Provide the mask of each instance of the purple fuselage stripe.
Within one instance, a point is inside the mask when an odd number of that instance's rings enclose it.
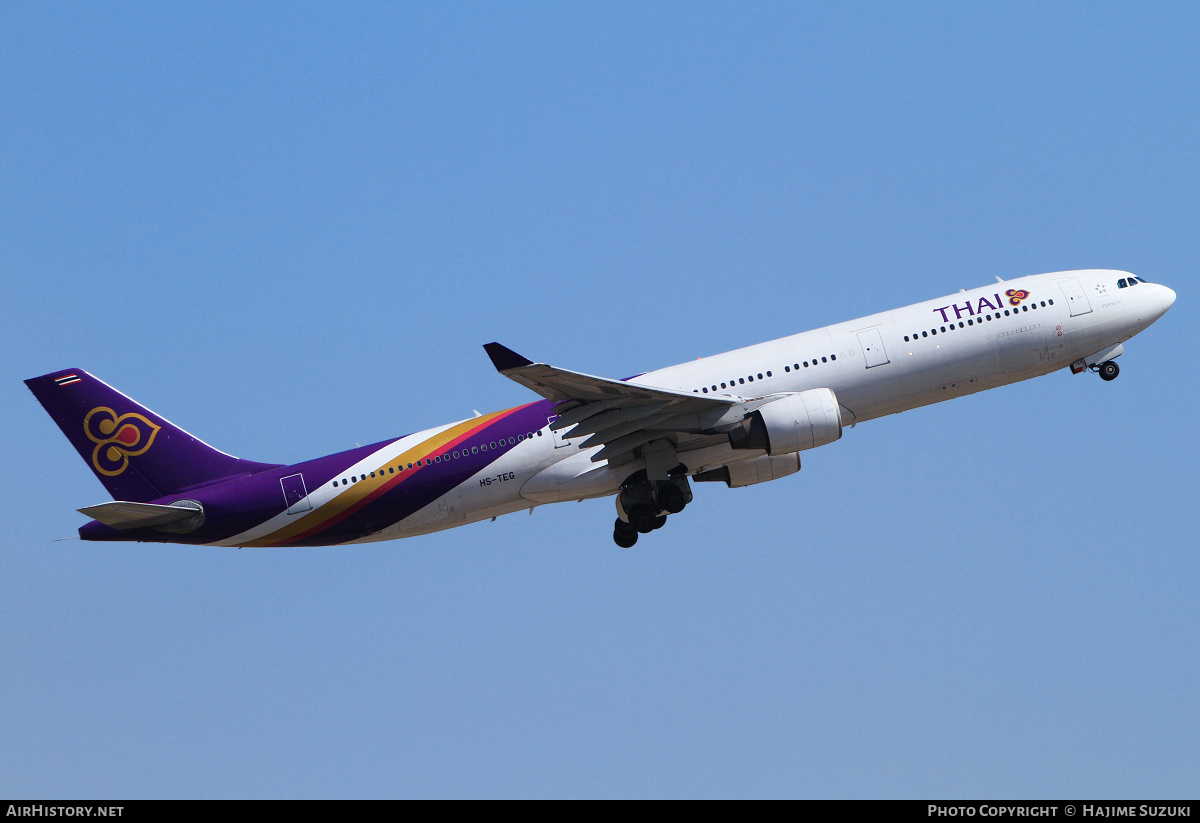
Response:
[[[88,540],[133,540],[195,544],[215,543],[239,535],[280,514],[285,507],[279,479],[302,472],[309,493],[346,473],[348,469],[395,440],[390,440],[289,466],[283,466],[213,484],[185,495],[204,505],[205,525],[188,534],[173,535],[151,529],[115,530],[94,521],[80,529],[81,537]],[[445,495],[490,464],[524,443],[508,445],[508,438],[540,431],[554,414],[551,401],[537,401],[502,416],[468,437],[459,448],[496,441],[497,448],[426,466],[346,518],[315,533],[293,541],[283,541],[284,545],[306,546],[331,545],[361,539],[397,523]],[[149,502],[169,502],[165,498]],[[498,445],[502,437],[506,445]]]

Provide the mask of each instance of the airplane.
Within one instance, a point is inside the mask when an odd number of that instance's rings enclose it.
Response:
[[[618,381],[533,362],[494,341],[483,346],[498,372],[542,396],[531,403],[292,465],[255,462],[228,455],[199,440],[81,369],[66,369],[24,381],[115,500],[78,510],[92,519],[78,533],[90,541],[145,541],[229,547],[321,546],[371,542],[426,534],[555,502],[615,496],[617,515],[612,538],[619,547],[629,548],[693,501],[691,482],[722,482],[734,489],[790,476],[801,468],[800,452],[837,441],[845,429],[869,420],[1069,368],[1072,373],[1096,371],[1105,382],[1117,378],[1124,343],[1159,319],[1175,303],[1175,291],[1120,270],[1079,270],[1022,277],[685,363]]]

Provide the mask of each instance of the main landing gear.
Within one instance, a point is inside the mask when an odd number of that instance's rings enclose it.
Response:
[[[1113,381],[1119,374],[1120,370],[1118,365],[1114,362],[1110,360],[1099,364],[1096,368],[1102,380],[1107,381]]]
[[[680,513],[693,498],[687,478],[684,476],[670,479],[660,484],[656,491],[647,482],[625,489],[617,498],[618,517],[615,522],[613,540],[620,548],[631,548],[636,544],[639,534],[647,534],[665,525],[668,515]]]

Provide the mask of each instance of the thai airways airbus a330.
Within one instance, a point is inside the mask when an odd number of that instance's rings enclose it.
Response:
[[[24,381],[115,500],[78,510],[94,520],[79,528],[81,539],[151,541],[235,547],[344,544],[415,536],[554,502],[616,496],[615,542],[627,548],[692,502],[691,481],[720,481],[737,488],[784,477],[800,470],[800,452],[837,441],[846,426],[1068,368],[1073,372],[1096,371],[1106,382],[1116,378],[1124,343],[1160,318],[1176,300],[1173,290],[1121,271],[1087,270],[1027,276],[623,379],[601,378],[531,361],[495,342],[484,346],[497,370],[543,398],[528,404],[289,466],[239,459],[213,448],[80,369],[67,369]]]

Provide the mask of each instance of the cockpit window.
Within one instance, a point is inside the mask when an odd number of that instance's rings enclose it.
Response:
[[[1119,289],[1123,289],[1127,287],[1126,279],[1123,278],[1118,280],[1118,285],[1117,283]]]

